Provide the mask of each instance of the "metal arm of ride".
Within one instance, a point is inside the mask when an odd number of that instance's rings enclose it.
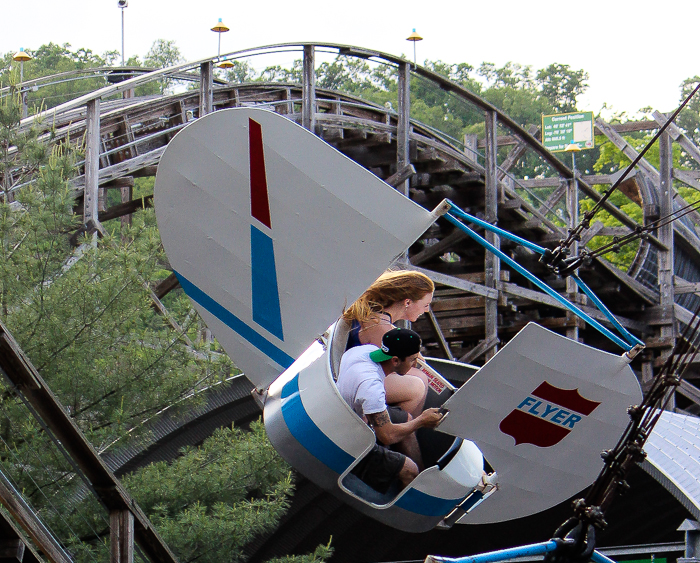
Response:
[[[546,542],[528,545],[459,558],[452,558],[430,555],[425,559],[425,563],[493,563],[525,557],[529,557],[543,555],[554,552],[563,547],[573,544],[573,540],[552,539]],[[597,551],[594,551],[589,559],[595,563],[614,563],[614,561]]]
[[[573,276],[576,282],[586,295],[588,295],[596,306],[610,321],[623,338],[619,337],[562,296],[537,277],[464,224],[461,220],[468,221],[502,237],[517,243],[539,254],[543,255],[548,250],[464,212],[447,199],[450,206],[449,210],[445,215],[445,219],[467,234],[485,248],[556,300],[570,311],[575,314],[630,354],[635,349],[639,350],[644,347],[644,343],[626,330],[615,318],[613,314],[609,311],[578,276]]]

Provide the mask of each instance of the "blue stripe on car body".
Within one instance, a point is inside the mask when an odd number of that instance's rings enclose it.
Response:
[[[287,382],[283,387],[281,394],[283,417],[292,436],[315,457],[336,473],[341,474],[353,463],[354,458],[339,447],[323,433],[309,416],[305,409],[301,400],[299,388],[298,374],[293,379]],[[467,496],[454,499],[445,499],[433,496],[414,489],[409,489],[394,505],[411,512],[422,515],[433,517],[443,516],[447,514]]]

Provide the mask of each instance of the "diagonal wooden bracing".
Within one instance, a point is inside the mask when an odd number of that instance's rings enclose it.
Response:
[[[133,99],[91,105],[99,110],[100,151],[75,184],[79,200],[93,201],[89,186],[100,190],[123,189],[122,204],[84,215],[100,222],[127,215],[150,202],[127,197],[134,177],[155,175],[159,158],[170,139],[190,121],[208,112],[243,105],[261,105],[283,114],[310,129],[331,144],[429,209],[446,197],[472,214],[480,215],[526,239],[552,249],[577,220],[577,200],[587,198],[597,202],[601,196],[593,185],[610,185],[618,175],[573,176],[572,171],[539,144],[537,126],[524,129],[488,103],[441,76],[394,56],[351,46],[302,44],[273,46],[268,49],[296,51],[303,64],[303,84],[216,84],[209,59],[174,67],[171,72],[200,72],[202,86],[197,90],[150,100]],[[414,324],[425,340],[428,353],[480,362],[530,321],[617,353],[613,346],[558,305],[448,224],[437,222],[409,252],[407,267],[419,267],[437,281],[436,301],[431,316]],[[694,229],[700,220],[695,214],[665,233],[652,233],[648,241],[642,242],[632,267],[626,273],[601,258],[580,270],[580,275],[620,318],[622,323],[650,344],[633,365],[645,379],[650,376],[674,341],[679,316],[673,286],[700,281],[700,275],[686,280],[679,271],[679,259],[686,271],[700,271],[700,239]],[[398,111],[340,93],[316,87],[313,56],[319,47],[397,67],[401,93]],[[463,144],[410,119],[410,75],[418,75],[482,112],[487,138]],[[676,189],[674,202],[662,201],[663,183],[681,182],[700,189],[699,174],[667,167],[661,172],[643,160],[621,187],[622,193],[642,208],[646,222],[656,218],[662,206],[682,205]],[[80,138],[87,130],[88,104],[149,80],[143,75],[59,107],[53,117],[59,137]],[[501,249],[602,320],[566,280],[556,278],[529,252],[503,240]],[[598,120],[596,133],[605,135],[632,159],[635,153],[622,134],[657,129],[666,117],[656,112],[652,121],[614,125]],[[621,223],[619,227],[606,227],[595,221],[579,244],[583,247],[600,236],[618,236],[637,228],[636,222],[609,202],[604,209]],[[511,175],[521,160],[534,154],[549,168],[544,178],[524,179]],[[677,127],[670,127],[666,155],[677,142],[689,156],[700,159],[700,152]],[[155,290],[159,297],[177,285],[171,280]],[[263,48],[230,55],[235,57],[266,52]],[[536,195],[541,188],[552,188],[543,199]],[[168,69],[154,73],[153,80],[167,75]],[[681,258],[674,258],[675,247],[682,248]],[[96,174],[92,174],[95,158],[99,160]],[[564,208],[564,220],[556,211]]]
[[[0,370],[10,382],[14,390],[22,396],[31,407],[32,412],[39,418],[76,463],[100,501],[110,512],[111,563],[133,563],[133,548],[135,540],[152,563],[178,563],[176,558],[162,540],[146,516],[123,486],[106,465],[72,420],[65,407],[61,405],[4,325],[0,322]],[[52,563],[69,563],[70,559],[22,501],[8,494],[7,487],[0,479],[0,496],[4,505],[48,556]]]

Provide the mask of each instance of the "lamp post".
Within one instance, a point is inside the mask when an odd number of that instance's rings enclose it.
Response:
[[[571,153],[572,162],[573,178],[576,182],[576,167],[575,154],[581,151],[581,149],[577,143],[572,142],[565,148],[565,152]]]
[[[122,67],[125,66],[125,59],[124,36],[124,10],[128,5],[128,0],[118,0],[118,6],[121,11],[121,63]]]
[[[220,57],[221,34],[229,31],[230,30],[226,25],[222,23],[222,18],[218,18],[218,22],[215,26],[211,28],[211,32],[212,31],[218,34],[218,46],[217,57]]]
[[[568,229],[574,229],[578,222],[579,211],[578,190],[576,165],[575,154],[581,150],[578,144],[573,141],[565,147],[565,152],[571,153],[573,177],[569,184],[566,197],[566,201],[568,220]],[[566,289],[568,297],[572,302],[575,302],[578,286],[570,276],[566,277]],[[566,336],[571,339],[578,340],[579,334],[578,327],[574,325],[566,328]],[[579,251],[578,241],[574,240],[570,248],[573,255],[577,255]],[[567,312],[567,319],[572,315]]]
[[[27,93],[23,86],[23,68],[24,62],[33,59],[29,54],[25,52],[23,48],[19,48],[21,49],[13,56],[13,60],[20,63],[20,93],[22,105],[22,118],[26,118],[28,113],[27,100]]]
[[[418,34],[417,33],[415,27],[414,29],[413,27],[412,32],[406,40],[409,41],[413,42],[414,58],[414,69],[416,66],[416,42],[423,40],[423,38]]]

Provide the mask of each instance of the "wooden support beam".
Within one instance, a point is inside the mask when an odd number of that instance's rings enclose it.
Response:
[[[502,292],[512,297],[526,299],[530,301],[562,310],[568,310],[564,306],[552,297],[542,292],[521,287],[516,284],[505,282],[500,282],[499,287]],[[616,315],[617,320],[625,328],[643,333],[649,330],[648,321],[641,322]],[[577,304],[579,308],[593,318],[604,324],[610,325],[609,321],[605,315],[596,308],[588,306],[584,304]],[[579,294],[579,298],[583,298],[582,294]]]
[[[450,347],[445,338],[439,325],[439,323],[432,309],[428,309],[428,317],[432,327],[437,337],[440,346],[446,356],[448,360],[454,360]]]
[[[489,288],[469,281],[445,274],[443,274],[415,266],[403,264],[398,264],[395,266],[413,270],[423,273],[435,283],[462,290],[479,295],[497,300],[499,295],[497,289]]]
[[[86,132],[85,149],[85,166],[84,205],[83,222],[87,223],[92,220],[97,221],[98,219],[99,160],[100,148],[100,98],[87,102]]]
[[[639,154],[637,150],[633,147],[609,124],[598,118],[595,123],[602,133],[626,156],[631,160],[635,160]],[[653,181],[658,187],[660,179],[659,173],[646,159],[642,158],[638,163],[639,167],[652,178]]]
[[[34,512],[2,472],[0,472],[0,502],[3,506],[19,524],[26,533],[42,550],[51,563],[72,563],[70,556],[66,553],[58,542],[40,520]],[[19,550],[19,546],[17,546],[15,553]]]
[[[408,164],[386,179],[385,182],[390,185],[394,187],[404,186],[403,185],[406,181],[410,180],[411,177],[416,174],[416,170],[414,166],[410,164]]]
[[[131,175],[135,178],[148,177],[152,177],[156,176],[158,167],[157,163],[156,165],[152,165],[144,166],[137,170],[133,171]]]
[[[676,388],[676,392],[677,392],[690,400],[697,405],[700,405],[700,389],[690,383],[686,380],[681,380],[680,385]]]
[[[538,210],[544,215],[548,213],[553,213],[554,208],[561,199],[563,197],[567,194],[568,188],[568,182],[563,179],[559,179],[558,182],[557,187],[542,205]]]
[[[194,345],[186,333],[167,310],[155,293],[155,292],[151,290],[147,282],[143,280],[142,285],[149,292],[153,306],[168,322],[171,326],[180,336],[190,348],[194,348]]]
[[[451,233],[440,241],[422,250],[411,258],[410,260],[413,265],[419,265],[447,252],[457,244],[469,237],[464,231],[456,229]]]
[[[487,353],[499,344],[499,339],[494,339],[488,340],[484,339],[479,342],[474,348],[462,356],[458,361],[465,363],[470,363],[483,354]]]
[[[485,160],[485,198],[484,220],[494,225],[498,222],[498,191],[499,185],[497,155],[497,115],[495,111],[486,111],[485,116],[485,131],[486,135]],[[498,298],[496,294],[496,297],[487,297],[485,304],[485,341],[491,342],[498,339]],[[484,287],[496,290],[500,275],[500,259],[490,252],[485,252],[485,262],[484,266],[485,278]],[[487,231],[484,238],[496,248],[500,248],[500,238],[494,233]],[[490,359],[497,351],[497,345],[493,345],[486,353],[486,360]]]
[[[687,171],[674,168],[672,172],[674,178],[699,191],[700,191],[700,182],[691,171]],[[687,207],[688,203],[680,195],[677,191],[674,191],[674,199],[680,207]],[[688,213],[688,217],[697,225],[700,225],[700,213],[694,210]]]
[[[398,87],[398,100],[397,151],[396,160],[397,166],[397,170],[401,170],[405,167],[411,165],[409,140],[410,137],[410,64],[402,62],[399,66]],[[408,181],[404,181],[402,185],[396,185],[397,190],[408,197],[409,193],[409,185]]]
[[[464,153],[468,160],[474,163],[478,163],[478,159],[479,155],[478,150],[478,134],[464,134]]]
[[[700,283],[694,283],[685,281],[678,277],[674,276],[674,294],[700,293]]]
[[[4,563],[43,563],[46,558],[39,555],[39,551],[40,547],[34,547],[34,543],[29,541],[20,527],[6,510],[0,510],[0,547],[0,560]]]
[[[110,513],[110,563],[133,563],[134,557],[134,515],[128,510],[112,510]]]
[[[100,222],[105,222],[109,220],[129,215],[140,209],[149,208],[153,206],[153,195],[149,195],[138,199],[128,201],[111,207],[105,211],[99,214],[99,218]]]
[[[519,160],[527,151],[529,149],[529,145],[525,141],[520,141],[509,153],[505,160],[499,168],[498,177],[499,181],[503,179],[506,174]],[[535,125],[530,125],[527,131],[533,138],[539,131],[539,127]]]
[[[0,367],[10,381],[23,395],[57,438],[92,485],[104,505],[111,510],[130,510],[134,516],[134,533],[138,544],[153,563],[177,563],[176,559],[160,537],[147,517],[103,461],[50,390],[37,371],[15,341],[2,322],[0,322]]]
[[[115,188],[118,189],[127,188],[131,188],[135,185],[134,176],[124,176],[126,177],[117,178],[106,183],[101,184],[101,187],[105,189],[111,189]]]
[[[211,60],[200,64],[200,77],[199,100],[199,117],[201,117],[212,112],[213,110],[213,64]]]
[[[628,292],[636,294],[639,299],[644,303],[648,305],[654,304],[658,302],[658,294],[644,285],[603,258],[596,258],[595,261],[605,272],[621,282]]]
[[[133,199],[133,185],[131,186],[125,186],[121,188],[120,193],[122,205],[127,205],[131,203]],[[121,226],[124,228],[128,228],[132,223],[132,216],[133,210],[121,216]],[[145,197],[142,201],[143,206],[145,209]],[[133,176],[132,178],[131,178],[133,183]]]
[[[302,106],[302,126],[310,131],[315,133],[316,101],[316,85],[315,62],[315,47],[312,45],[305,45],[303,49],[303,65],[302,88],[302,95],[303,99]]]
[[[572,168],[574,172],[574,176],[568,182],[566,194],[567,226],[571,231],[578,225],[579,219],[579,205],[578,182],[576,177],[575,162],[575,153],[572,153]],[[567,297],[570,302],[577,302],[578,286],[571,276],[566,276],[566,287]],[[578,326],[574,325],[566,329],[566,336],[573,340],[578,341],[579,335]],[[572,256],[578,255],[579,249],[579,242],[574,240],[570,248]],[[575,316],[572,312],[567,312],[567,317],[573,320]]]
[[[687,325],[694,324],[698,322],[697,320],[693,323],[693,313],[687,309],[676,303],[675,302],[669,315],[669,307],[657,307],[661,311],[657,311],[652,308],[652,312],[655,313],[655,316],[663,315],[664,321],[670,314],[677,320]]]
[[[700,150],[695,145],[674,122],[667,127],[666,132],[674,141],[678,142],[682,149],[698,163],[700,164]],[[654,111],[652,115],[657,123],[661,126],[665,125],[668,120],[667,116],[658,111]]]
[[[658,238],[668,249],[658,253],[658,278],[660,297],[660,303],[662,307],[672,308],[675,302],[673,282],[674,272],[674,223],[668,223],[658,228]],[[661,218],[673,212],[673,200],[674,192],[672,182],[673,163],[672,146],[672,138],[665,132],[659,139],[659,151],[660,167],[658,189],[658,196]],[[676,340],[676,326],[675,319],[671,316],[668,324],[659,326],[659,336],[661,340]],[[668,349],[661,352],[660,360],[665,361],[672,351]]]
[[[15,538],[11,539],[5,539],[0,541],[0,560],[5,561],[16,561],[20,563],[23,561],[26,546],[20,538]]]
[[[172,272],[167,278],[163,280],[154,288],[154,292],[157,297],[161,299],[171,291],[179,286],[179,282],[176,275]]]
[[[600,221],[596,221],[585,231],[581,238],[580,245],[581,247],[585,247],[592,238],[599,235],[604,236],[603,230],[605,229],[604,223]],[[627,233],[630,230],[623,228]],[[620,233],[616,233],[617,236]]]

